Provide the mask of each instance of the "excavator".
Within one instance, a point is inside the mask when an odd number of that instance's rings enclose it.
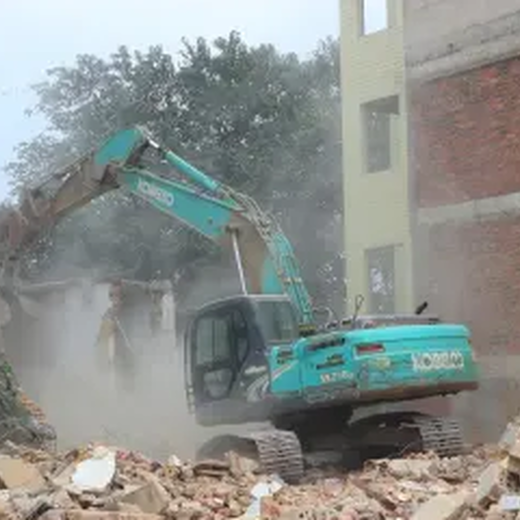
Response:
[[[364,297],[357,295],[354,315],[320,324],[291,245],[276,221],[259,207],[255,200],[212,178],[154,140],[144,127],[120,130],[93,151],[54,174],[35,188],[26,190],[19,205],[0,216],[0,286],[16,299],[19,259],[33,242],[67,215],[108,191],[122,189],[149,203],[152,207],[182,222],[232,253],[241,290],[236,296],[207,303],[192,314],[183,337],[186,400],[199,425],[207,426],[267,423],[247,433],[216,436],[199,449],[199,456],[219,457],[231,450],[254,453],[264,471],[278,474],[288,482],[299,481],[316,454],[333,453],[342,458],[370,449],[433,450],[442,456],[458,454],[464,447],[462,431],[454,418],[411,412],[382,413],[351,421],[355,410],[378,403],[392,403],[475,390],[479,383],[478,367],[466,325],[441,323],[437,316],[424,315],[425,304],[414,313],[399,315],[360,315]]]

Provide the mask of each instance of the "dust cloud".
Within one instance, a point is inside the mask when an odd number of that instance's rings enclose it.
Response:
[[[97,285],[90,292],[90,301],[85,302],[84,294],[80,289],[67,291],[63,301],[46,305],[45,313],[36,324],[37,335],[33,345],[23,345],[28,350],[40,350],[39,363],[16,363],[15,369],[24,389],[42,407],[58,433],[59,447],[64,449],[92,441],[105,442],[144,452],[161,460],[172,454],[191,459],[198,445],[213,434],[210,430],[197,427],[187,408],[184,386],[182,342],[171,333],[152,342],[145,335],[133,334],[130,340],[137,361],[134,371],[119,379],[99,369],[96,356],[96,340],[102,314],[108,307],[107,286]]]

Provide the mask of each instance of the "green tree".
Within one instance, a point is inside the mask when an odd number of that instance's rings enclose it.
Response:
[[[152,47],[145,53],[133,52],[122,46],[106,60],[89,55],[78,56],[74,66],[49,69],[46,81],[34,86],[39,99],[33,110],[43,114],[48,122],[48,129],[35,139],[18,147],[16,160],[6,166],[15,192],[28,182],[35,182],[96,145],[112,132],[129,125],[144,124],[166,145],[213,176],[256,198],[264,207],[277,215],[295,247],[312,293],[323,300],[341,285],[341,274],[337,269],[326,275],[319,268],[331,263],[341,250],[341,202],[339,54],[337,41],[327,40],[319,45],[313,56],[301,62],[295,54],[281,54],[272,45],[248,46],[236,32],[211,44],[201,38],[192,43],[186,41],[177,63],[159,47]],[[26,274],[35,276],[73,275],[75,269],[94,269],[101,272],[120,272],[143,279],[180,276],[181,283],[189,284],[204,261],[217,261],[220,253],[215,247],[177,222],[152,210],[144,203],[122,193],[106,195],[69,217],[38,245],[27,259]]]

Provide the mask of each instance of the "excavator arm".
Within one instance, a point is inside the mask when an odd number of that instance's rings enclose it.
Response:
[[[303,282],[291,244],[273,219],[261,210],[253,199],[215,180],[193,166],[171,151],[159,146],[143,128],[131,128],[115,134],[100,147],[50,177],[37,187],[26,191],[19,206],[6,211],[0,218],[0,247],[3,286],[14,282],[18,258],[36,239],[70,213],[109,191],[122,188],[147,202],[158,210],[175,218],[222,246],[233,248],[243,292],[254,294],[287,294],[293,303],[303,329],[311,328],[314,320],[311,300]],[[165,165],[169,171],[164,173]]]

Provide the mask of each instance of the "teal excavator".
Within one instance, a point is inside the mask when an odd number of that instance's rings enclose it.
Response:
[[[184,337],[186,399],[199,424],[206,426],[267,422],[269,427],[241,435],[221,435],[202,446],[199,455],[217,457],[232,449],[257,455],[264,471],[277,473],[289,481],[298,481],[314,454],[324,452],[344,457],[374,449],[411,450],[433,450],[442,455],[455,455],[463,449],[463,436],[456,419],[411,412],[398,412],[374,415],[352,422],[353,411],[368,405],[404,401],[457,393],[478,388],[478,368],[466,326],[441,323],[437,317],[422,314],[424,306],[409,315],[373,316],[359,315],[364,301],[358,297],[355,315],[318,326],[312,302],[290,243],[272,217],[263,212],[253,199],[215,180],[158,143],[142,128],[130,128],[117,133],[95,150],[46,179],[41,185],[26,191],[18,207],[5,212],[0,218],[1,285],[15,297],[17,289],[17,265],[22,254],[45,231],[76,209],[111,190],[123,189],[233,252],[241,294],[207,304],[192,315]]]

